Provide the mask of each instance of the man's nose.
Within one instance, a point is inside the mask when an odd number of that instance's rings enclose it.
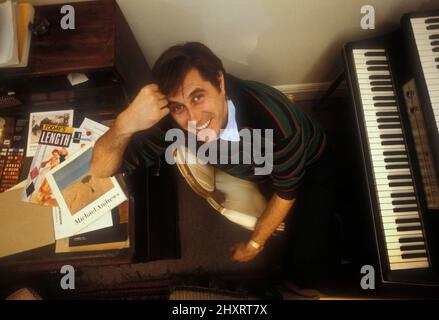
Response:
[[[201,120],[201,113],[197,111],[192,108],[188,107],[190,108],[187,108],[188,117],[188,121],[192,121],[196,123],[196,125],[198,125],[198,121]]]

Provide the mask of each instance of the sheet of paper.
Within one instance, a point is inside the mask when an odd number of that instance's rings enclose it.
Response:
[[[16,24],[15,13],[16,5],[9,0],[6,1],[0,4],[0,67],[2,67],[10,64],[14,64],[18,63],[18,50],[16,34]]]
[[[89,232],[109,227],[113,226],[113,221],[111,211],[105,214],[100,218],[83,229],[77,233],[72,232],[73,227],[69,224],[68,216],[65,215],[69,213],[63,213],[58,207],[53,207],[53,216],[55,239],[57,240],[66,238],[70,237],[74,235],[78,235]]]
[[[97,140],[110,129],[110,128],[88,118],[84,118],[84,120],[79,128],[88,131],[92,133],[92,141],[96,141]]]

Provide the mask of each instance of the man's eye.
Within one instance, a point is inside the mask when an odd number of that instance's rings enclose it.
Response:
[[[194,96],[193,101],[196,103],[200,102],[202,100],[203,96],[204,95],[197,95],[199,96]]]
[[[184,109],[183,105],[172,105],[170,108],[171,112],[176,113],[180,113]]]

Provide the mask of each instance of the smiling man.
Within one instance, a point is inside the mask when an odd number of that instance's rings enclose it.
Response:
[[[289,248],[287,253],[288,269],[297,277],[312,277],[327,270],[330,258],[329,237],[329,225],[332,209],[332,179],[325,150],[326,138],[320,127],[280,92],[269,86],[253,81],[243,81],[226,73],[222,63],[207,47],[199,43],[187,43],[182,45],[171,47],[160,56],[153,69],[153,73],[156,83],[144,87],[129,107],[118,116],[113,127],[96,143],[92,164],[92,175],[103,177],[114,175],[121,168],[126,172],[131,172],[135,167],[152,165],[155,159],[163,155],[170,143],[165,141],[166,131],[176,127],[188,131],[190,121],[195,124],[195,136],[207,129],[212,130],[221,143],[238,143],[239,159],[245,158],[245,149],[238,131],[242,129],[255,130],[273,130],[272,141],[265,141],[266,137],[262,133],[261,140],[273,145],[273,169],[268,175],[254,175],[255,163],[223,163],[214,165],[232,176],[255,182],[262,186],[268,186],[269,201],[265,210],[259,219],[248,242],[239,243],[232,247],[232,260],[246,262],[255,258],[280,224],[286,220]]]

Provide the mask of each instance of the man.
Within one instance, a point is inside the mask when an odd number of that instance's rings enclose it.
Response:
[[[241,262],[249,261],[255,258],[276,229],[284,220],[291,221],[288,228],[291,239],[289,267],[296,274],[307,273],[314,267],[317,273],[325,269],[329,255],[328,243],[331,202],[330,173],[325,149],[326,139],[322,130],[281,93],[273,88],[257,82],[241,80],[226,74],[221,61],[206,47],[199,43],[188,43],[167,49],[160,57],[152,70],[156,83],[144,87],[129,107],[118,116],[113,127],[96,143],[92,164],[92,174],[101,177],[111,176],[121,168],[128,172],[137,166],[153,164],[154,159],[164,154],[169,142],[165,142],[166,131],[176,126],[188,131],[190,120],[195,124],[194,134],[198,136],[205,129],[212,129],[220,140],[232,142],[241,140],[236,131],[243,128],[252,129],[271,129],[273,133],[273,171],[269,174],[260,177],[254,174],[254,164],[219,164],[215,166],[234,176],[267,185],[271,191],[271,197],[265,210],[256,225],[251,238],[247,243],[238,243],[232,249],[232,259]],[[295,207],[303,212],[292,213]]]

